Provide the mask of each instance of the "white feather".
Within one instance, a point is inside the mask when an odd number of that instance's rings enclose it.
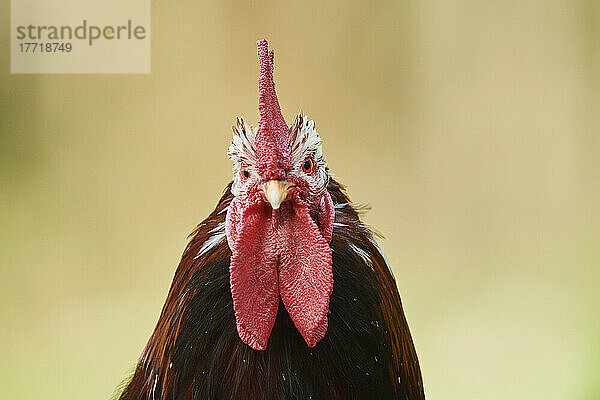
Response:
[[[226,235],[224,227],[224,224],[219,224],[208,233],[212,233],[212,236],[205,240],[198,252],[195,258],[196,259],[200,257],[219,244],[225,239]]]
[[[350,242],[348,244],[356,254],[358,254],[361,259],[374,271],[374,267],[373,266],[370,258],[367,252],[363,249]]]

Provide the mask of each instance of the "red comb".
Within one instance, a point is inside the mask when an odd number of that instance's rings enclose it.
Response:
[[[256,144],[259,162],[257,166],[266,179],[282,179],[282,175],[289,167],[289,158],[288,127],[281,112],[273,80],[273,60],[274,54],[273,50],[269,50],[267,40],[263,39],[257,42],[260,66],[259,87],[259,107],[260,119]]]

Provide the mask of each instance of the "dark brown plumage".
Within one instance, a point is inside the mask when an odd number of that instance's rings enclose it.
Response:
[[[394,279],[369,229],[361,223],[357,212],[350,204],[342,185],[330,178],[327,189],[335,205],[335,219],[332,242],[334,286],[330,301],[328,330],[324,338],[313,348],[308,347],[281,304],[266,351],[254,350],[240,340],[237,332],[230,288],[229,269],[231,251],[224,237],[215,241],[222,234],[226,210],[233,198],[230,184],[213,212],[193,232],[176,272],[158,323],[140,359],[133,376],[120,396],[121,400],[150,399],[425,399],[419,365]],[[207,240],[216,242],[206,251]]]

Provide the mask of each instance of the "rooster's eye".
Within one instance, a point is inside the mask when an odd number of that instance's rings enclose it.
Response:
[[[314,164],[312,160],[312,159],[309,158],[305,160],[302,166],[304,172],[310,172],[312,169]]]
[[[242,173],[241,171],[243,178],[247,179],[248,177],[249,179],[250,174],[248,170],[242,170]]]

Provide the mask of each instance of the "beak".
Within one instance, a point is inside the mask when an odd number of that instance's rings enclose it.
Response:
[[[274,210],[277,210],[280,206],[282,202],[286,199],[288,191],[291,187],[295,186],[294,184],[283,181],[275,180],[270,180],[263,184],[261,188],[270,204]]]

